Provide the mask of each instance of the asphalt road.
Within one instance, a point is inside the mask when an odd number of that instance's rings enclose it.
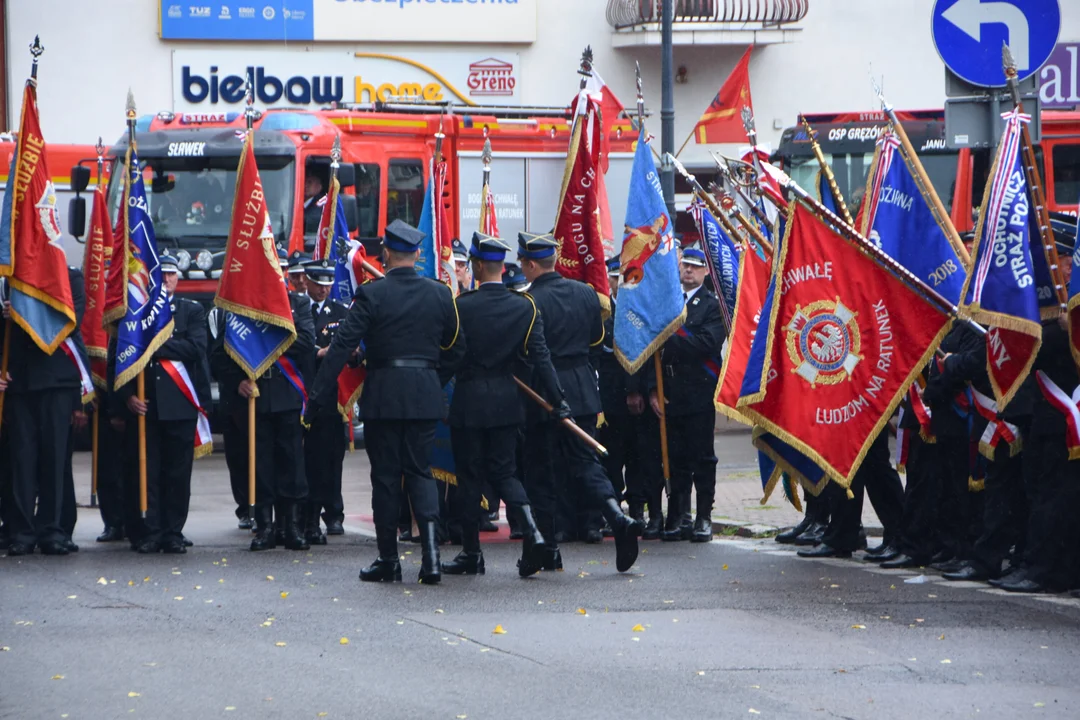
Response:
[[[213,512],[196,508],[189,526],[200,543],[185,556],[138,556],[117,545],[94,545],[97,520],[85,510],[78,536],[83,552],[64,558],[0,558],[0,719],[125,718],[560,718],[1075,718],[1080,716],[1080,602],[1064,597],[1018,597],[944,582],[904,583],[913,573],[883,571],[856,561],[806,561],[770,541],[718,540],[706,545],[648,543],[631,574],[616,574],[612,545],[564,547],[565,571],[520,581],[513,568],[519,545],[504,541],[486,546],[487,576],[446,579],[439,588],[416,585],[417,547],[402,547],[408,583],[361,585],[356,572],[375,555],[373,540],[354,533],[308,553],[241,550],[248,537]]]

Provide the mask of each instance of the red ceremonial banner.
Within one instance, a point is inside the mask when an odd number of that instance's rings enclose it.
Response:
[[[922,368],[929,360],[950,326],[950,318],[798,204],[791,208],[786,234],[782,243],[772,315],[766,327],[769,337],[765,368],[766,392],[759,402],[741,408],[743,414],[810,458],[843,486],[847,487],[871,445]]]
[[[746,141],[746,133],[741,117],[742,107],[752,107],[749,77],[749,63],[753,46],[749,46],[720,89],[710,105],[698,121],[693,132],[697,144],[720,143],[742,143]]]
[[[738,284],[738,295],[734,311],[727,355],[722,367],[714,403],[718,412],[732,419],[745,424],[752,424],[737,407],[740,391],[748,362],[752,341],[757,331],[771,270],[770,262],[761,258],[752,249],[745,249],[741,255]]]
[[[86,304],[81,326],[81,331],[90,361],[90,369],[94,385],[106,389],[106,362],[109,338],[103,323],[105,300],[106,273],[113,251],[112,227],[108,214],[107,203],[102,186],[97,186],[94,192],[89,235],[85,246],[83,271],[85,283]]]
[[[610,312],[610,289],[604,255],[597,188],[599,179],[592,155],[584,139],[586,132],[599,132],[599,119],[597,113],[585,111],[586,107],[595,104],[583,92],[579,97],[579,115],[572,135],[562,187],[560,204],[553,235],[559,244],[558,272],[565,277],[586,283],[596,290],[606,317]],[[591,123],[597,127],[586,128]]]

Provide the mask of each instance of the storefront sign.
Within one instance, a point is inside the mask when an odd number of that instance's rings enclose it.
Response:
[[[449,51],[403,55],[367,53],[218,50],[175,50],[173,54],[173,82],[174,110],[219,113],[243,105],[245,79],[251,76],[257,104],[264,107],[278,105],[319,107],[335,103],[342,104],[396,101],[449,102],[460,104],[488,104],[512,105],[520,103],[519,55],[513,53],[476,51]]]
[[[181,2],[173,0],[162,0],[160,7],[159,34],[164,40],[277,40],[310,41],[314,39],[313,26],[313,0],[218,0],[212,3],[205,0],[188,0]]]
[[[1069,109],[1080,105],[1080,43],[1059,43],[1050,57],[1040,70],[1040,92],[1044,109]]]

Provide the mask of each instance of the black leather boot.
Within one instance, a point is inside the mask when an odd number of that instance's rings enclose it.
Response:
[[[296,501],[287,501],[284,511],[285,512],[284,545],[286,549],[298,551],[305,551],[310,549],[310,545],[306,542],[303,534],[301,530],[300,520],[301,518],[300,503]]]
[[[667,519],[661,537],[663,541],[667,542],[680,541],[686,539],[683,534],[682,525],[682,506],[683,500],[680,494],[673,493],[669,498]]]
[[[663,512],[659,510],[654,511],[650,510],[649,519],[642,536],[642,540],[659,540],[664,528],[664,517]]]
[[[439,546],[435,521],[429,521],[419,524],[422,554],[422,561],[418,579],[421,584],[438,584],[441,580]]]
[[[256,515],[254,519],[254,536],[251,542],[250,550],[257,551],[272,549],[276,547],[274,528],[273,521],[273,507],[269,505],[256,506]]]
[[[376,532],[379,556],[370,566],[361,570],[359,576],[360,580],[366,582],[401,582],[402,578],[400,561],[397,549],[397,539],[394,527],[388,528],[376,527]]]
[[[545,540],[538,528],[529,505],[522,505],[517,510],[518,526],[523,534],[522,555],[518,562],[519,577],[528,577],[544,569],[550,554],[545,544]],[[555,569],[561,568],[561,555],[558,559],[558,568],[550,568]]]
[[[309,501],[303,505],[304,512],[306,521],[304,525],[304,540],[312,546],[319,545],[327,545],[327,536],[322,532],[320,522],[321,519],[318,505]]]
[[[638,538],[642,535],[645,525],[641,520],[635,520],[622,513],[618,502],[613,498],[609,498],[603,508],[603,516],[613,530],[616,548],[616,567],[619,572],[626,572],[632,567],[638,556]]]
[[[698,543],[705,543],[710,542],[713,538],[713,534],[710,513],[703,513],[699,512],[695,520],[693,527],[693,534],[691,538],[691,542]]]
[[[793,544],[796,538],[808,530],[814,521],[810,515],[805,515],[801,522],[794,527],[784,532],[780,533],[775,537],[775,542],[783,544]]]
[[[441,564],[442,572],[449,575],[470,575],[485,574],[485,564],[479,541],[479,526],[467,527],[463,526],[462,533],[462,550],[453,560]]]

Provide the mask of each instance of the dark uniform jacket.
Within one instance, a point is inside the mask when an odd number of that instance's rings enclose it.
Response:
[[[340,303],[328,297],[323,303],[321,308],[316,311],[317,304],[311,300],[311,312],[313,316],[315,339],[315,345],[304,371],[304,377],[313,383],[318,371],[324,359],[317,357],[318,350],[329,347],[338,329],[348,314],[348,308]],[[334,417],[339,415],[335,403],[319,408],[320,417]]]
[[[604,337],[604,327],[599,300],[595,291],[586,284],[564,278],[554,270],[536,278],[529,290],[543,320],[545,331],[544,335],[562,390],[574,416],[593,415],[602,411],[596,373],[589,355],[598,351]],[[530,423],[543,422],[549,415],[530,402],[527,418]],[[532,387],[543,395],[546,390],[534,375]]]
[[[81,383],[79,370],[62,347],[58,347],[51,356],[41,351],[30,336],[11,319],[11,347],[9,351],[8,373],[12,380],[6,392],[20,393],[59,389],[71,389],[78,394]],[[70,335],[87,369],[89,365],[84,343],[79,329],[85,309],[85,284],[82,272],[75,268],[68,268],[69,280],[75,312],[75,328]]]
[[[1070,352],[1068,334],[1055,319],[1042,323],[1042,344],[1035,361],[1032,371],[1032,377],[1038,369],[1045,373],[1061,390],[1070,395],[1078,383],[1077,369]],[[1037,385],[1034,391],[1037,395],[1034,400],[1032,412],[1032,434],[1040,436],[1065,436],[1066,426],[1064,414],[1055,408],[1045,399]]]
[[[323,361],[313,388],[313,413],[328,406],[336,407],[336,379],[351,354],[363,341],[367,360],[367,374],[360,400],[361,416],[366,420],[437,420],[445,416],[442,388],[452,377],[465,351],[465,342],[458,323],[457,310],[451,290],[441,283],[421,276],[411,267],[398,267],[387,272],[385,278],[361,286]]]
[[[227,354],[224,347],[226,312],[217,313],[218,327],[211,355],[211,366],[219,383],[220,405],[225,413],[246,413],[247,399],[238,394],[238,386],[246,376],[242,369]],[[259,395],[256,400],[256,412],[261,414],[301,410],[302,398],[276,364],[257,380]],[[290,292],[289,297],[297,337],[284,355],[291,360],[302,374],[314,351],[314,328],[310,307],[310,298]],[[310,395],[310,380],[305,377],[305,384]]]
[[[931,428],[934,435],[941,437],[968,437],[972,430],[969,426],[969,416],[973,425],[978,415],[973,409],[967,416],[958,412],[954,402],[958,394],[963,393],[969,381],[978,381],[976,385],[979,390],[989,389],[984,381],[986,369],[985,339],[965,324],[957,321],[942,341],[939,350],[951,356],[940,363],[936,357],[929,363],[927,384],[923,396],[924,401],[931,411]]]
[[[203,409],[210,413],[211,405],[206,315],[201,305],[193,300],[173,297],[170,302],[172,308],[174,327],[172,336],[156,352],[144,371],[147,406],[147,413],[162,421],[176,421],[197,419],[197,410],[185,396],[178,385],[162,367],[159,361],[163,359],[182,363],[195,387],[197,399]],[[137,392],[137,381],[130,381],[117,392],[110,406],[112,411],[126,417],[126,400]]]
[[[684,415],[711,411],[714,407],[713,403],[718,377],[719,360],[726,333],[723,319],[716,296],[703,284],[689,300],[686,308],[687,314],[683,327],[665,342],[661,351],[666,413],[672,415]],[[655,370],[649,370],[649,390],[656,389]]]
[[[511,292],[500,282],[483,283],[477,290],[464,293],[457,300],[462,332],[468,337],[468,347],[458,371],[449,417],[449,424],[458,427],[484,428],[523,424],[525,417],[521,391],[514,381],[515,367],[523,363],[530,366],[545,398],[556,405],[563,397],[545,340],[543,319],[529,294]]]

